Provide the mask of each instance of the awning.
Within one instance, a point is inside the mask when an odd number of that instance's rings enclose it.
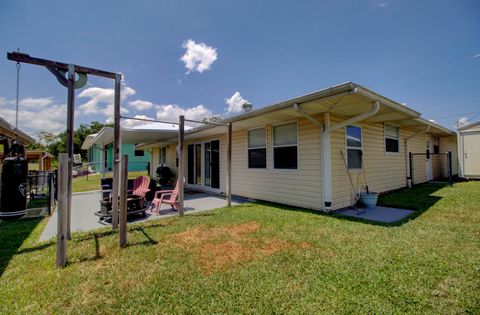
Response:
[[[124,144],[131,144],[148,143],[165,141],[165,140],[173,138],[178,134],[178,126],[174,124],[170,124],[154,122],[152,123],[148,123],[131,128],[121,128],[121,142]],[[104,127],[96,134],[89,135],[87,137],[82,145],[82,149],[89,149],[92,145],[96,144],[104,146],[114,142],[114,127]],[[186,131],[191,128],[189,127],[185,126]]]

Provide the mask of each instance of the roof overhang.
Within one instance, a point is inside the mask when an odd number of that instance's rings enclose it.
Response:
[[[126,144],[154,143],[174,138],[178,133],[178,126],[170,124],[158,123],[150,123],[132,128],[121,128],[121,143]],[[103,127],[98,133],[87,136],[81,147],[85,150],[96,144],[104,146],[114,142],[114,127]],[[190,127],[185,126],[186,130],[190,129]]]
[[[0,117],[0,135],[2,135],[10,139],[17,139],[19,143],[26,145],[35,142],[35,139],[30,136],[24,132],[16,128],[8,123],[7,121]]]
[[[480,121],[477,121],[477,122],[466,125],[459,128],[458,127],[458,131],[465,131],[471,128],[473,128],[479,126],[480,126]]]

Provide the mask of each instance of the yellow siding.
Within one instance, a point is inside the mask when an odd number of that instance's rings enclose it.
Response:
[[[457,140],[455,136],[451,136],[449,137],[440,137],[440,153],[446,153],[450,150],[452,153],[452,175],[458,175],[458,153]],[[448,171],[447,158],[443,156],[440,166],[443,178],[448,176]]]
[[[272,125],[266,125],[267,155],[267,169],[249,169],[247,155],[247,130],[235,131],[232,136],[232,194],[240,196],[315,209],[321,209],[323,197],[321,183],[320,128],[305,119],[298,119],[298,147],[299,157],[297,170],[281,170],[273,168],[272,129]]]
[[[346,159],[345,129],[341,129],[332,133],[331,142],[332,176],[333,198],[333,203],[332,208],[337,209],[349,206],[355,203],[356,197],[354,191],[357,193],[364,191],[362,187],[368,183],[370,191],[378,192],[382,192],[400,188],[406,186],[406,165],[404,139],[411,133],[403,129],[400,129],[399,153],[386,153],[384,146],[384,124],[363,124],[359,123],[354,125],[362,128],[364,170],[351,170],[349,171],[353,184],[353,189],[341,153],[342,151]],[[338,122],[338,119],[332,119],[333,123]]]
[[[156,176],[156,170],[159,159],[159,148],[153,148],[151,153],[150,164],[150,173],[152,176]]]

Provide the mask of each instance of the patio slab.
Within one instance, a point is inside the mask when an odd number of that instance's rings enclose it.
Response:
[[[348,208],[339,210],[335,212],[344,216],[363,219],[385,223],[391,223],[396,222],[408,216],[415,211],[410,210],[394,208],[378,206],[372,208],[356,209]]]
[[[99,201],[101,198],[101,194],[98,190],[94,192],[78,193],[72,195],[71,231],[74,232],[88,231],[99,228],[109,226],[109,224],[99,222],[99,217],[94,214],[100,209]],[[218,208],[225,207],[225,197],[221,196],[204,193],[191,193],[185,192],[184,199],[184,203],[185,213],[193,213],[211,210]],[[160,215],[147,211],[146,217],[136,216],[129,217],[128,223],[133,223],[164,218],[178,215],[178,212],[172,210],[169,205],[162,205],[160,211]],[[56,236],[57,224],[57,212],[55,211],[49,220],[45,228],[40,237],[40,241],[44,241]],[[232,205],[238,205],[245,202],[244,200],[233,198]]]

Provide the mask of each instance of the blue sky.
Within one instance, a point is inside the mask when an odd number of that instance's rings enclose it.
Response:
[[[33,56],[51,59],[123,73],[125,77],[123,106],[130,116],[136,116],[167,119],[181,113],[197,118],[207,115],[227,113],[230,104],[230,113],[234,113],[243,100],[248,100],[257,108],[346,81],[353,81],[422,112],[424,116],[451,128],[457,119],[464,117],[472,121],[480,119],[480,57],[473,57],[480,53],[480,2],[476,1],[262,1],[76,1],[17,1],[0,1],[0,115],[13,123],[16,74],[15,64],[6,59],[6,52],[18,49]],[[46,69],[30,65],[21,65],[21,90],[20,127],[33,135],[41,129],[56,132],[65,129],[65,111],[66,91]],[[77,123],[95,120],[105,122],[111,115],[111,82],[91,77],[86,88],[77,91]]]

